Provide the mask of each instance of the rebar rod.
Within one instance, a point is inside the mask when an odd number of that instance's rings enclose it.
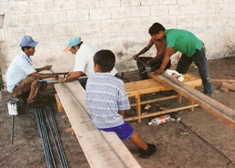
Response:
[[[12,115],[12,126],[11,139],[11,146],[13,144],[14,132],[14,115]]]
[[[56,122],[55,118],[53,114],[52,108],[53,107],[49,106],[49,111],[50,115],[53,125],[57,141],[60,153],[60,154],[62,157],[63,166],[64,168],[68,168],[68,165],[66,157],[64,152],[62,143],[60,137]]]

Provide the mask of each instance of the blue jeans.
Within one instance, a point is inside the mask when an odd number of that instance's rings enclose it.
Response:
[[[204,93],[208,95],[209,95],[213,92],[212,91],[210,80],[210,77],[207,62],[205,51],[204,45],[201,50],[196,50],[196,53],[191,57],[186,56],[188,55],[182,54],[182,55],[179,61],[176,69],[179,73],[186,74],[192,62],[194,62],[198,68],[200,76],[202,80],[202,82],[204,89]]]

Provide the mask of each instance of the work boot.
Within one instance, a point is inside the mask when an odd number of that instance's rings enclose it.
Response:
[[[34,104],[37,100],[38,91],[41,85],[41,83],[36,80],[34,80],[31,85],[30,93],[28,99],[27,100],[27,104],[30,105]]]
[[[148,146],[149,147],[145,150],[141,149],[140,153],[140,157],[144,159],[150,158],[149,157],[153,154],[154,154],[156,150],[156,146],[153,144],[147,144]]]

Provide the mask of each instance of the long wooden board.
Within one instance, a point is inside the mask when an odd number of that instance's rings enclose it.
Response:
[[[173,89],[187,98],[190,99],[201,106],[201,107],[205,109],[223,121],[227,124],[235,128],[235,111],[232,109],[224,105],[208,96],[190,87],[183,83],[182,83],[176,79],[165,73],[162,75],[157,76],[153,73],[149,73],[150,76],[154,79]]]
[[[55,88],[64,108],[72,127],[75,134],[82,148],[90,166],[90,167],[101,168],[106,168],[113,167],[117,168],[122,167],[126,167],[130,168],[141,167],[126,147],[116,134],[111,132],[107,133],[108,132],[99,131],[93,124],[89,116],[86,111],[85,94],[84,90],[78,81],[74,81],[65,84],[59,83],[55,84]]]
[[[235,81],[235,80],[225,79],[211,79],[211,81],[210,79],[211,83],[216,84],[222,84],[223,82],[234,83]]]

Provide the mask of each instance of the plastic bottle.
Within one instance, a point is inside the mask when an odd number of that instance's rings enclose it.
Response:
[[[165,123],[169,121],[171,117],[170,116],[169,114],[165,115],[162,116],[158,117],[157,117],[151,120],[152,121],[147,124],[151,125],[157,125]]]

